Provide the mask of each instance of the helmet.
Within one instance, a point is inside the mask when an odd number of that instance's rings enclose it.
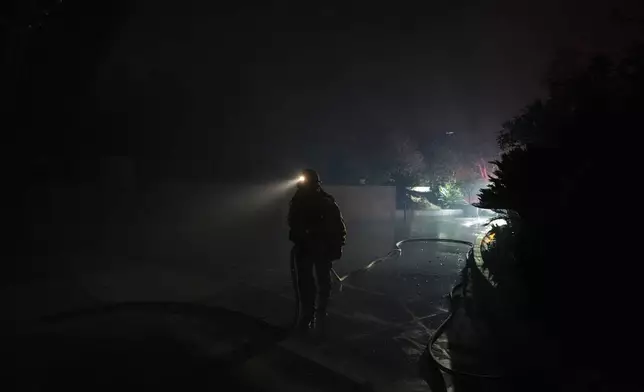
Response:
[[[307,188],[317,186],[321,183],[320,178],[318,174],[315,170],[311,169],[306,169],[302,171],[298,185],[301,188]]]

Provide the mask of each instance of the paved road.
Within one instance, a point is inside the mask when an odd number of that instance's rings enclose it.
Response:
[[[464,265],[467,246],[421,242],[403,245],[402,257],[380,263],[367,272],[352,275],[342,286],[342,292],[336,284],[330,317],[331,331],[327,340],[303,351],[321,357],[321,361],[334,364],[357,378],[374,381],[383,390],[428,390],[426,383],[419,378],[417,363],[423,354],[429,337],[447,315],[447,302],[446,295],[459,278],[459,273]],[[426,225],[413,234],[422,237],[460,239],[473,242],[477,233],[481,231],[484,220],[444,217]],[[291,301],[284,301],[272,308],[266,303],[256,304],[252,302],[239,305],[242,310],[251,313],[257,309],[255,315],[275,323],[288,322],[291,316]],[[280,293],[281,298],[292,299],[290,286],[280,287],[256,287],[257,293],[253,298],[269,298],[267,292]],[[339,262],[336,266],[340,275],[350,272]],[[244,295],[240,293],[237,297],[242,304]]]
[[[417,362],[423,352],[429,336],[444,318],[447,313],[445,295],[457,279],[464,262],[466,247],[450,245],[417,243],[404,246],[402,256],[392,261],[383,262],[365,273],[352,276],[341,288],[336,284],[331,310],[329,335],[325,341],[317,344],[286,342],[291,348],[341,369],[354,377],[370,380],[380,386],[378,390],[428,390],[425,384],[417,375]],[[112,268],[69,276],[65,279],[47,280],[14,286],[4,293],[2,307],[13,306],[18,319],[27,320],[45,313],[74,309],[99,303],[126,301],[182,301],[217,306],[239,311],[277,326],[286,326],[292,321],[294,306],[293,295],[287,264],[284,260],[284,268],[278,268],[276,263],[226,263],[226,269],[203,271],[198,264],[162,265],[142,262],[118,265]],[[415,227],[414,236],[450,238],[472,241],[481,229],[483,220],[462,218],[438,217]],[[349,260],[335,264],[339,274],[344,275],[357,265],[366,265],[370,260]]]

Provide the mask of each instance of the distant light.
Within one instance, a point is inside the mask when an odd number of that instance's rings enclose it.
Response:
[[[462,221],[461,225],[466,227],[481,226],[485,225],[488,221],[490,219],[484,218],[479,218],[481,217],[477,218],[466,218]]]
[[[297,182],[302,183],[304,183],[306,180],[305,176],[302,175],[298,177]]]
[[[409,188],[411,190],[415,192],[423,193],[427,193],[430,192],[430,187],[428,186],[418,186]]]
[[[452,135],[455,133],[453,131],[450,131],[446,132],[446,135]]]

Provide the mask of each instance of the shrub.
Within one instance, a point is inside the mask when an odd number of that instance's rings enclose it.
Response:
[[[464,203],[464,197],[460,188],[454,180],[451,180],[438,187],[438,199],[439,203],[442,208],[451,208],[457,205]]]

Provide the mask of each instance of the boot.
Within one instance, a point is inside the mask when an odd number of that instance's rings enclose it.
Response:
[[[314,325],[316,329],[323,330],[326,328],[326,324],[328,316],[327,310],[328,304],[328,298],[322,297],[318,298],[315,310],[314,317],[315,323]]]
[[[325,313],[320,313],[317,315],[316,316],[316,327],[321,329],[325,329],[327,327],[328,313],[324,312]]]
[[[315,322],[315,314],[316,313],[312,312],[309,314],[307,313],[302,315],[299,320],[297,326],[297,330],[305,333],[309,331],[310,329],[314,328]]]
[[[318,338],[322,339],[326,338],[328,326],[327,325],[328,313],[324,310],[317,310],[313,319],[312,326],[315,332],[315,334]]]

